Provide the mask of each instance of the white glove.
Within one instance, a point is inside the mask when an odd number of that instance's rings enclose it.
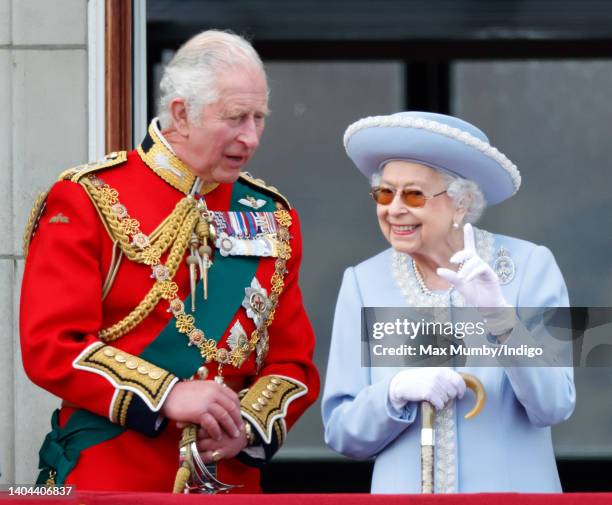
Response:
[[[494,335],[500,335],[512,329],[515,323],[515,316],[509,305],[504,298],[497,275],[487,263],[479,257],[476,251],[474,233],[471,224],[467,223],[464,227],[464,249],[454,254],[449,261],[454,264],[463,264],[458,272],[444,268],[437,268],[437,274],[452,284],[463,297],[469,306],[484,310],[479,311],[484,315],[488,330]]]
[[[396,374],[391,380],[388,393],[390,402],[396,410],[400,410],[410,401],[429,401],[437,410],[441,410],[448,401],[457,397],[462,398],[466,390],[466,384],[460,374],[449,368],[436,367],[421,368],[404,370]]]

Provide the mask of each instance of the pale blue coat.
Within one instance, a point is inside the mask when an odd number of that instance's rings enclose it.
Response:
[[[389,383],[400,368],[361,367],[360,344],[360,311],[362,306],[389,307],[406,306],[406,302],[394,281],[391,268],[391,248],[345,271],[337,303],[322,408],[326,443],[337,452],[356,459],[376,458],[372,480],[372,493],[420,493],[420,416],[417,402],[409,402],[401,412],[395,411],[387,400]],[[476,418],[464,421],[463,416],[474,405],[474,398],[469,392],[456,403],[457,492],[561,492],[551,438],[550,426],[565,420],[572,414],[575,404],[575,392],[572,367],[500,367],[459,369],[477,376],[484,385],[488,396],[486,406]],[[567,290],[561,273],[551,253],[547,248],[509,237],[493,235],[495,252],[503,245],[515,263],[516,275],[502,290],[509,304],[519,307],[544,307],[569,306]],[[522,326],[512,332],[507,344],[529,343],[531,337]]]

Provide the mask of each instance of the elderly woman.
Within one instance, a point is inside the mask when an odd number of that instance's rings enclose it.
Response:
[[[551,252],[545,247],[471,227],[487,205],[496,204],[516,194],[521,180],[517,168],[501,153],[490,145],[484,133],[469,123],[447,115],[407,111],[389,116],[367,117],[348,127],[344,139],[347,152],[361,173],[370,178],[380,230],[392,247],[345,271],[337,303],[322,409],[327,444],[337,452],[358,459],[376,457],[371,490],[377,493],[417,493],[421,491],[420,446],[421,442],[419,404],[427,400],[438,410],[435,425],[435,492],[561,492],[549,427],[569,418],[575,406],[575,392],[571,367],[510,366],[519,364],[509,357],[494,368],[405,368],[361,367],[360,342],[361,307],[476,307],[484,317],[488,341],[514,346],[533,343],[535,337],[516,316],[513,307],[562,307],[570,304],[564,280]],[[488,395],[486,406],[478,416],[468,421],[463,418],[474,402],[463,397],[467,386],[458,371],[470,372],[482,381]]]

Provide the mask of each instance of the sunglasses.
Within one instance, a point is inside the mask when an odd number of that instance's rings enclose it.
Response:
[[[446,190],[440,192],[431,196],[426,196],[422,191],[418,190],[402,189],[400,199],[407,207],[423,207],[428,200],[446,193]],[[381,187],[374,187],[370,193],[377,204],[384,205],[389,205],[393,200],[397,191],[395,188]]]

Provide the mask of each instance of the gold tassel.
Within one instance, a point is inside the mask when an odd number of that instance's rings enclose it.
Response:
[[[183,429],[181,439],[179,443],[179,450],[181,458],[181,464],[177,472],[173,489],[173,493],[185,493],[188,486],[191,475],[192,463],[191,444],[196,440],[197,428],[194,424],[190,424]]]
[[[189,465],[185,461],[178,470],[175,480],[173,491],[174,494],[179,494],[184,493],[187,486],[190,475]]]

